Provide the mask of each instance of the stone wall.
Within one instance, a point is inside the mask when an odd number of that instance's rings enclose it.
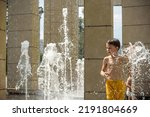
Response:
[[[108,39],[112,39],[113,35],[112,30],[113,30],[112,17],[112,1],[110,0],[84,0],[85,20],[85,35],[84,46],[85,66],[85,78],[84,82],[85,92],[85,98],[86,100],[93,99],[97,99],[99,100],[106,99],[105,92],[105,83],[104,78],[100,76],[100,71],[102,64],[103,57],[106,56],[105,45]]]
[[[39,64],[39,57],[40,53],[39,46],[39,23],[38,4],[38,0],[8,0],[8,23],[9,21],[8,30],[8,35],[7,54],[7,79],[7,83],[8,91],[11,92],[15,92],[24,93],[24,85],[19,91],[15,91],[15,87],[17,82],[19,81],[20,77],[16,67],[18,63],[21,53],[21,42],[28,40],[30,45],[29,50],[30,61],[32,69],[32,76],[29,80],[28,86],[28,90],[32,92],[36,91],[38,89],[37,84],[36,70]]]
[[[68,33],[68,37],[70,41],[71,41],[73,45],[70,49],[70,56],[72,57],[71,62],[72,60],[72,68],[74,81],[76,80],[75,75],[75,71],[76,61],[78,57],[78,42],[79,38],[78,33],[78,0],[45,0],[45,13],[44,18],[45,16],[44,23],[44,43],[45,47],[48,43],[57,43],[64,42],[64,38],[63,29],[61,33],[59,30],[60,30],[60,27],[63,23],[63,17],[62,10],[63,8],[67,8],[68,13],[67,22],[67,26],[69,30]],[[69,68],[69,66],[66,67]],[[67,79],[70,80],[70,78]],[[69,72],[69,69],[68,70]]]
[[[6,97],[6,0],[0,0],[0,99],[5,99]]]
[[[124,46],[128,45],[131,41],[133,44],[138,41],[140,41],[150,49],[150,16],[149,11],[150,13],[150,1],[148,0],[122,0],[123,12],[123,42]],[[141,82],[145,88],[144,89],[144,95],[150,97],[150,80],[148,81],[147,82],[148,76],[149,75],[145,75],[145,80]],[[145,69],[144,69],[143,69],[143,74],[145,73],[144,71],[146,71],[148,70],[146,66]],[[141,91],[137,91],[135,92],[139,92]],[[140,93],[139,95],[136,96],[140,96]],[[137,84],[138,85],[139,81]]]

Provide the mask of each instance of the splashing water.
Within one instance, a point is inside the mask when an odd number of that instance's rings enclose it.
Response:
[[[44,51],[43,58],[41,63],[37,70],[38,76],[39,89],[43,90],[44,98],[45,99],[57,99],[55,98],[59,97],[60,92],[63,90],[63,86],[61,86],[61,82],[62,84],[66,84],[66,81],[63,79],[62,78],[64,74],[64,64],[63,64],[64,62],[62,56],[62,54],[60,53],[58,53],[57,48],[55,43],[52,43],[48,44]]]
[[[130,42],[128,47],[123,50],[123,54],[129,58],[129,63],[131,64],[131,68],[132,84],[132,90],[133,96],[142,96],[140,97],[149,96],[150,94],[150,84],[148,83],[150,80],[150,54],[149,49],[146,49],[143,43],[139,42],[136,42],[133,46]]]
[[[67,13],[67,8],[65,8],[62,10],[63,16],[64,18],[63,23],[60,27],[59,31],[62,32],[63,32],[64,35],[63,42],[59,43],[58,44],[54,43],[47,44],[46,48],[44,50],[43,58],[41,63],[37,70],[38,78],[39,88],[42,92],[44,96],[44,99],[72,99],[77,97],[77,94],[80,94],[80,92],[83,92],[83,78],[81,75],[81,71],[83,71],[83,60],[79,62],[77,62],[77,66],[78,68],[76,69],[78,78],[77,77],[77,82],[79,83],[74,83],[73,80],[72,62],[72,58],[70,55],[70,50],[73,45],[71,41],[69,40],[68,35],[67,19],[68,11]],[[57,47],[59,47],[59,53]],[[78,86],[74,86],[74,84],[76,85],[80,85]],[[75,90],[75,87],[79,87],[77,88]]]
[[[80,60],[77,61],[76,65],[77,79],[76,84],[75,84],[77,88],[75,89],[72,87],[74,86],[71,77],[70,78],[71,81],[69,82],[65,76],[66,76],[65,73],[69,71],[65,71],[65,66],[64,59],[65,61],[64,54],[65,53],[59,53],[58,51],[55,43],[49,43],[51,44],[47,44],[47,46],[44,51],[43,58],[41,63],[37,70],[39,87],[40,90],[43,91],[44,99],[70,99],[77,98],[75,99],[83,98],[84,84],[83,86],[84,70],[84,59]],[[71,67],[69,72],[72,73],[71,70],[72,69]]]
[[[27,88],[28,88],[27,86],[28,78],[32,75],[31,70],[31,66],[29,61],[29,57],[30,58],[28,54],[29,42],[27,41],[25,41],[21,43],[21,54],[17,67],[18,71],[20,75],[20,79],[17,83],[15,88],[17,89],[15,90],[19,90],[21,87],[22,86],[25,84],[25,88],[26,100],[28,96]]]
[[[77,95],[83,97],[84,93],[84,86],[83,81],[84,83],[84,59],[78,59],[76,65],[77,79]]]

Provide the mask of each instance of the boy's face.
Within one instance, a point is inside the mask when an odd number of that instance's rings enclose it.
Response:
[[[110,54],[112,54],[118,51],[118,48],[113,45],[106,43],[106,51]]]

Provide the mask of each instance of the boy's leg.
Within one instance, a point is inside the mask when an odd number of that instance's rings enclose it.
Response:
[[[125,98],[126,89],[126,85],[124,81],[118,80],[116,83],[116,91],[117,89],[116,95],[116,99],[119,100],[124,100]]]
[[[106,99],[109,100],[115,100],[115,96],[114,87],[114,82],[111,80],[107,80],[106,83]]]

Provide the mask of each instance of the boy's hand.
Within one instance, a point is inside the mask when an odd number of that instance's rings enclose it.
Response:
[[[129,77],[126,82],[126,86],[129,88],[131,88],[131,77]]]
[[[110,79],[110,73],[106,72],[105,71],[104,76],[108,79]]]

